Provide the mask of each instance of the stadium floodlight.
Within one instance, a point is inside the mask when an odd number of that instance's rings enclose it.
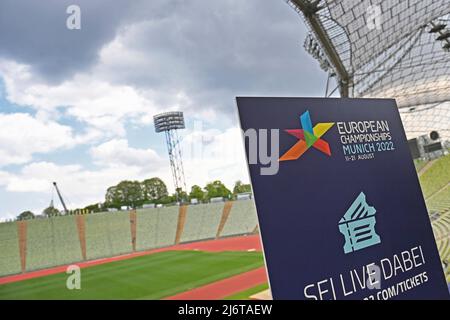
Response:
[[[172,174],[177,196],[178,198],[180,190],[186,190],[181,148],[180,145],[180,141],[177,130],[186,128],[185,127],[183,112],[175,112],[168,112],[160,114],[154,116],[154,121],[155,131],[158,133],[164,132],[165,134],[169,157]],[[181,198],[176,200],[181,201]]]
[[[440,41],[450,38],[450,31],[446,31],[448,32],[442,34],[438,37],[435,39],[438,41]]]
[[[320,65],[321,69],[327,72],[329,71],[330,67],[330,65],[327,59],[320,46],[317,42],[312,34],[310,33],[305,40],[304,45],[305,50],[310,54],[316,59],[318,60]]]
[[[439,32],[445,28],[447,26],[444,24],[438,24],[436,25],[430,29],[429,33],[435,33]]]
[[[183,116],[183,112],[167,112],[165,113],[159,114],[154,116],[154,120],[155,128],[156,132],[158,133],[170,130],[183,129],[185,128],[184,118]]]

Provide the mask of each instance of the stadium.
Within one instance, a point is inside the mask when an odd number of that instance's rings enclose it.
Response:
[[[73,215],[5,223],[0,224],[1,232],[0,299],[247,299],[268,288],[258,231],[256,214],[252,200],[227,201],[227,202],[125,211]],[[417,169],[447,279],[450,283],[450,230],[449,173],[450,159],[448,155],[432,161],[415,161]],[[67,265],[78,264],[83,270],[82,290],[66,290]]]
[[[243,279],[249,277],[247,285],[242,280],[234,284],[238,291],[240,286],[264,285],[265,279],[261,250],[257,229],[257,221],[251,200],[242,200],[231,202],[134,210],[126,212],[102,213],[54,217],[1,224],[2,276],[11,275],[1,278],[1,299],[15,298],[26,299],[48,299],[52,298],[83,299],[109,298],[114,299],[154,299],[167,298],[195,288],[240,274]],[[61,278],[67,278],[65,272],[69,264],[79,264],[85,269],[82,294],[65,289],[65,281],[61,282]],[[220,285],[202,298],[211,297],[223,298]],[[223,287],[224,295],[239,293]],[[30,285],[34,288],[29,291],[23,288]],[[193,291],[192,298],[200,294]],[[108,279],[102,279],[102,271]],[[50,286],[48,281],[55,283]]]
[[[200,203],[184,203],[178,199],[165,206],[126,208],[112,211],[96,212],[81,211],[40,219],[19,220],[0,223],[0,300],[21,299],[270,299],[270,295],[260,240],[257,216],[253,200],[245,197]],[[398,106],[428,211],[446,279],[450,285],[450,5],[448,0],[353,1],[329,0],[287,0],[288,4],[299,14],[309,30],[303,47],[319,64],[328,77],[325,92],[325,97],[395,98]],[[175,189],[186,189],[178,139],[169,131],[184,128],[184,123],[173,128],[157,128],[157,132],[165,131]],[[82,269],[82,290],[66,290],[67,268],[74,264]]]

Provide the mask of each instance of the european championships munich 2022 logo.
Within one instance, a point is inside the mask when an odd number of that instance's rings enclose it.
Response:
[[[299,141],[282,156],[280,157],[279,161],[290,161],[299,159],[311,146],[331,157],[331,151],[329,145],[326,141],[321,138],[324,134],[334,126],[334,123],[319,123],[313,128],[311,119],[309,111],[305,111],[300,117],[300,122],[302,129],[288,129],[284,131],[297,138]]]
[[[376,219],[375,214],[377,210],[373,207],[368,205],[366,201],[366,196],[362,191],[339,222],[339,230],[345,236],[344,253],[347,254],[356,251],[381,243],[381,239],[375,230]],[[305,111],[300,117],[300,122],[302,129],[289,129],[284,131],[300,140],[282,156],[280,157],[279,161],[290,161],[299,159],[309,148],[313,147],[326,155],[331,156],[331,150],[328,142],[322,139],[322,136],[333,127],[335,123],[319,123],[313,128],[309,111]]]

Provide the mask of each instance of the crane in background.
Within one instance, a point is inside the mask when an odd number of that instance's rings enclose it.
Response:
[[[68,210],[61,194],[58,187],[56,182],[53,182],[53,184],[56,190],[57,194],[64,209],[64,213],[67,214],[68,214]],[[53,204],[53,199],[52,202]]]

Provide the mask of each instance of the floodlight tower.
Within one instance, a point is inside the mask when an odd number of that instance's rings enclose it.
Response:
[[[164,132],[165,134],[169,157],[172,173],[174,184],[176,191],[180,190],[186,190],[186,188],[180,143],[177,130],[186,128],[185,127],[183,112],[166,112],[154,116],[154,120],[155,130],[157,133]]]

